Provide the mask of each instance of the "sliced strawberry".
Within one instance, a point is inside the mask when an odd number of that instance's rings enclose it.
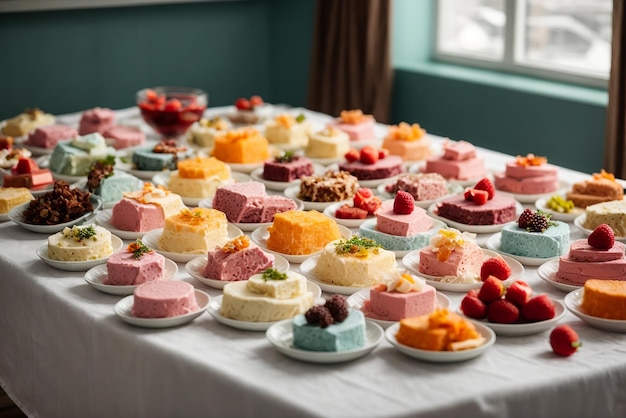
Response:
[[[468,188],[467,188],[464,193],[464,199],[467,201],[473,201],[473,196],[472,189]]]
[[[337,209],[335,213],[335,217],[342,219],[365,219],[368,215],[368,211],[358,208],[350,206],[346,204]]]
[[[495,188],[493,184],[490,179],[485,177],[485,178],[481,179],[474,187],[474,189],[480,190],[488,192],[488,200],[494,199],[493,198],[495,194]]]
[[[377,162],[379,158],[378,150],[373,147],[370,146],[366,146],[361,149],[360,154],[360,161],[364,164],[373,164]]]
[[[376,196],[374,196],[366,201],[360,206],[358,207],[360,208],[367,211],[369,213],[367,214],[372,214],[378,209],[379,209],[382,204],[382,202],[380,198]]]
[[[359,160],[360,156],[359,152],[357,149],[351,148],[344,154],[344,158],[349,162],[354,162]]]
[[[379,159],[383,159],[387,157],[389,155],[389,151],[386,149],[384,148],[382,148],[378,150],[378,155]]]
[[[472,198],[471,200],[478,205],[483,205],[487,203],[488,199],[488,192],[482,190],[474,189],[469,189],[470,194]]]

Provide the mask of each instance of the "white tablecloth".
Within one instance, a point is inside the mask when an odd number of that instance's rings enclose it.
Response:
[[[45,417],[194,417],[198,416],[381,417],[591,417],[626,417],[626,335],[592,328],[568,312],[561,322],[571,324],[583,340],[583,346],[573,357],[561,358],[551,353],[547,332],[525,337],[498,337],[494,346],[475,360],[451,364],[428,363],[406,357],[385,341],[366,357],[347,363],[329,365],[304,363],[287,357],[275,350],[261,332],[240,331],[221,324],[205,313],[188,325],[167,329],[145,329],[128,325],[116,317],[112,307],[121,298],[101,293],[84,282],[84,273],[56,270],[39,260],[35,250],[48,236],[27,231],[12,222],[0,223],[0,384],[29,415]],[[562,300],[565,294],[539,279],[536,268],[526,267],[522,277],[536,290]],[[215,297],[221,293],[190,278],[181,262],[176,278],[190,283]],[[502,167],[508,156],[480,149],[492,167]],[[562,169],[561,174],[566,182],[581,179],[585,175]],[[456,310],[463,294],[448,293]],[[119,112],[120,117],[136,118],[134,109]],[[328,117],[310,112],[311,118],[321,123]],[[572,224],[572,239],[583,237]],[[75,121],[78,115],[70,115],[65,121]]]

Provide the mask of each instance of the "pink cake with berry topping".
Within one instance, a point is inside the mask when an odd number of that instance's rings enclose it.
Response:
[[[304,176],[309,176],[314,174],[314,168],[312,162],[307,158],[296,156],[291,152],[287,152],[282,155],[276,157],[272,160],[266,161],[263,168],[263,178],[268,181],[285,182],[291,182],[299,179]]]
[[[470,143],[466,141],[456,141],[446,140],[443,145],[443,154],[439,157],[434,157],[427,159],[424,172],[429,173],[436,173],[440,174],[447,179],[464,180],[479,178],[485,176],[486,170],[483,157],[478,156],[474,146]]]
[[[523,194],[541,194],[554,192],[559,189],[558,171],[557,167],[547,163],[547,158],[529,154],[525,157],[517,156],[515,160],[507,162],[504,173],[498,173],[494,175],[495,185],[498,190],[514,193]]]
[[[403,195],[405,192],[397,194],[395,200],[387,200],[383,202],[381,206],[375,213],[377,223],[376,226],[379,231],[387,234],[399,236],[409,236],[428,231],[433,226],[433,219],[428,216],[426,210],[419,207],[415,207],[411,196],[407,194]],[[409,196],[404,198],[407,202],[400,202],[406,207],[410,206],[413,208],[409,210],[398,210],[398,200],[402,200],[404,196]]]
[[[49,149],[53,149],[60,141],[69,140],[74,137],[78,136],[78,131],[72,127],[63,125],[50,125],[37,128],[34,132],[30,133],[24,144],[41,148]]]
[[[80,135],[87,135],[91,133],[97,132],[101,134],[114,125],[115,119],[115,114],[111,109],[97,107],[83,112],[81,117],[78,130]]]
[[[399,156],[406,161],[423,160],[431,156],[432,152],[430,141],[426,135],[426,131],[418,124],[415,123],[411,125],[405,122],[390,127],[387,135],[383,141],[382,148],[388,150],[390,154]]]
[[[134,291],[134,300],[131,312],[131,316],[142,318],[163,318],[184,315],[198,310],[199,309],[195,296],[195,290],[193,286],[185,281],[177,280],[157,280],[140,284]]]
[[[234,112],[228,114],[228,118],[232,124],[247,125],[251,125],[263,122],[269,117],[271,116],[272,111],[270,106],[266,104],[261,96],[255,95],[249,98],[241,97],[236,100],[234,104],[235,108]]]
[[[360,180],[372,180],[390,178],[403,172],[403,158],[393,155],[387,155],[385,152],[370,146],[365,146],[358,153],[359,157],[358,160],[354,158],[355,153],[350,151],[346,154],[347,160],[339,164],[339,169],[348,172]]]
[[[412,195],[415,201],[425,201],[434,200],[443,197],[448,193],[447,188],[447,182],[444,177],[437,173],[405,173],[398,176],[397,180],[387,185],[385,188],[386,193],[394,194],[399,191],[405,191]]]
[[[272,222],[275,214],[297,209],[297,205],[293,200],[283,196],[273,195],[267,195],[263,183],[251,181],[222,186],[217,189],[212,204],[213,209],[219,210],[225,214],[229,222],[236,223],[265,223]]]
[[[116,149],[121,149],[130,147],[143,145],[146,139],[146,135],[139,128],[131,126],[114,125],[104,131],[102,136],[112,141],[112,146]]]
[[[355,110],[345,110],[341,111],[340,116],[327,124],[327,126],[336,128],[348,134],[350,141],[367,141],[376,139],[375,130],[375,121],[374,116],[363,114],[362,110],[357,109]]]
[[[474,239],[474,234],[463,233],[453,228],[445,229],[441,228],[436,235],[432,237],[430,245],[421,249],[419,255],[419,271],[424,274],[441,277],[446,276],[459,277],[465,275],[471,275],[476,277],[480,277],[480,272],[483,262],[483,253]]]
[[[496,194],[493,198],[482,205],[478,205],[472,201],[466,200],[463,195],[457,195],[443,199],[436,204],[436,212],[438,216],[463,224],[472,225],[488,225],[503,224],[515,220],[516,216],[516,203],[513,197],[501,194]]]
[[[128,247],[113,254],[108,258],[106,263],[107,273],[107,277],[103,280],[103,284],[110,285],[127,286],[140,284],[151,281],[163,279],[165,260],[164,256],[149,248],[140,241],[137,241],[128,245]]]
[[[574,241],[571,245],[568,254],[560,257],[558,268],[555,277],[555,281],[576,286],[583,286],[588,279],[616,280],[626,280],[626,268],[625,245],[621,242],[616,242],[611,228],[605,224],[597,227],[588,238]]]
[[[372,319],[390,321],[398,321],[404,318],[413,317],[429,314],[435,310],[437,306],[435,288],[427,284],[422,280],[405,273],[405,274],[394,272],[391,279],[386,281],[386,283],[376,285],[370,288],[369,300],[365,300],[362,309],[361,309],[366,317]]]
[[[216,247],[215,250],[208,252],[207,263],[204,270],[205,277],[215,280],[228,281],[234,281],[247,280],[253,275],[261,272],[273,266],[274,256],[264,252],[255,244],[251,242],[247,236],[242,235],[230,241],[221,247]]]

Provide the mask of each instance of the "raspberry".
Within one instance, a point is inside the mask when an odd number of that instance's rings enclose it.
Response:
[[[555,316],[555,309],[554,304],[550,298],[545,294],[541,294],[530,299],[524,306],[522,311],[524,319],[529,322],[536,322],[551,319]]]
[[[415,207],[413,198],[411,194],[407,192],[402,191],[398,191],[395,196],[393,208],[394,213],[399,214],[409,214],[413,212]]]
[[[487,311],[487,305],[481,300],[478,297],[467,294],[462,300],[461,305],[461,309],[464,314],[469,317],[475,319],[482,319],[486,317]]]
[[[311,308],[305,313],[305,317],[308,323],[313,324],[318,324],[321,328],[325,328],[334,323],[333,317],[330,312],[325,306],[321,305],[316,305]]]
[[[543,233],[549,226],[549,222],[547,217],[541,213],[535,213],[532,220],[529,224],[527,228],[528,232],[539,232]]]
[[[506,324],[511,324],[517,322],[519,319],[519,309],[513,304],[507,300],[503,299],[499,299],[489,304],[488,309],[487,317],[490,322]]]
[[[345,297],[341,295],[335,294],[326,299],[325,306],[332,316],[334,322],[343,322],[347,317],[349,315],[347,302]]]
[[[552,330],[549,341],[552,348],[555,354],[566,357],[575,353],[582,344],[577,333],[568,325],[559,325]]]
[[[489,276],[483,283],[478,293],[478,298],[484,302],[489,303],[499,299],[504,295],[505,288],[501,280],[493,276]]]
[[[495,188],[493,184],[490,179],[485,177],[485,178],[481,179],[474,187],[474,189],[480,190],[488,192],[488,200],[494,199],[493,198],[495,194]]]
[[[534,214],[532,210],[530,209],[525,209],[522,213],[518,219],[518,226],[521,228],[526,229],[534,218]]]
[[[493,257],[486,260],[481,267],[480,276],[482,281],[484,281],[490,276],[494,276],[501,280],[506,280],[511,274],[511,270],[509,266],[503,259],[497,257]]]
[[[605,224],[601,224],[589,235],[588,240],[588,244],[593,247],[599,249],[609,249],[613,247],[615,243],[615,239],[613,231],[609,225]]]

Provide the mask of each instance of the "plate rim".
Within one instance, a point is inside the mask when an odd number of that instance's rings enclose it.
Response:
[[[582,311],[579,301],[584,293],[584,287],[568,293],[564,299],[564,304],[570,312],[586,323],[595,328],[596,328],[608,331],[619,332],[626,332],[626,320],[618,320],[596,317],[589,315]]]

